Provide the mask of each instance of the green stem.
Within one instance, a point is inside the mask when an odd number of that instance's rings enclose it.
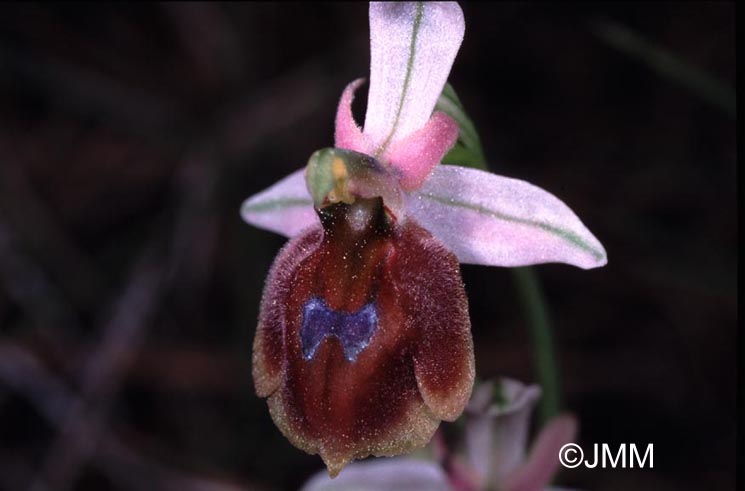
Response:
[[[512,275],[518,294],[519,300],[527,317],[533,343],[535,360],[539,381],[543,392],[539,408],[539,415],[542,422],[546,422],[556,415],[561,408],[560,379],[556,353],[546,300],[542,288],[540,280],[535,270],[531,267],[513,268]]]

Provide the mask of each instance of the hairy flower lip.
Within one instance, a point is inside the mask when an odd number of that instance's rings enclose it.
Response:
[[[254,349],[254,375],[259,395],[269,397],[271,416],[284,435],[296,446],[311,453],[319,453],[334,476],[351,460],[371,455],[384,456],[396,455],[427,443],[442,419],[453,420],[461,413],[469,397],[475,372],[466,297],[456,258],[430,234],[410,220],[381,233],[372,226],[359,234],[343,219],[326,222],[324,231],[314,228],[290,241],[275,261],[266,284]],[[352,361],[339,337],[322,339],[308,358],[302,334],[304,308],[317,297],[337,313],[358,312],[373,302],[379,317],[376,330]]]

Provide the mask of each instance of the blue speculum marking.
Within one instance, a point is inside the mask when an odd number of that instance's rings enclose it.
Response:
[[[302,324],[300,334],[303,356],[307,361],[312,359],[321,343],[327,336],[333,336],[337,338],[342,346],[345,358],[351,362],[356,361],[358,355],[368,346],[369,342],[377,327],[378,319],[375,303],[368,303],[357,311],[352,313],[332,310],[321,298],[313,297],[304,305]]]

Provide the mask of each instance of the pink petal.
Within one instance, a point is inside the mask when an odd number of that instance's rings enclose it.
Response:
[[[434,113],[425,126],[392,145],[389,151],[382,158],[401,173],[400,180],[402,187],[407,190],[412,190],[420,187],[435,167],[457,140],[459,129],[457,123],[444,113],[438,111]]]
[[[527,386],[515,380],[505,378],[501,379],[501,388],[507,404],[500,406],[493,405],[488,413],[494,420],[494,442],[492,475],[494,482],[499,483],[509,474],[520,466],[524,460],[527,446],[531,415],[541,394],[540,386],[534,385]]]
[[[479,476],[479,482],[490,487],[500,483],[502,479],[516,469],[524,461],[531,413],[540,395],[540,388],[535,385],[527,386],[515,380],[502,378],[500,388],[506,403],[498,406],[491,402],[494,398],[494,384],[490,382],[482,383],[474,393],[467,409],[469,417],[466,426],[466,450],[469,463]]]
[[[344,490],[367,491],[450,491],[450,487],[443,471],[439,466],[432,462],[406,458],[372,460],[348,465],[336,478],[330,479],[325,471],[319,472],[307,482],[301,491],[339,491]]]
[[[538,491],[543,489],[556,471],[559,465],[559,452],[562,446],[572,441],[576,435],[577,425],[576,419],[572,415],[565,414],[557,417],[550,421],[543,429],[535,441],[528,460],[519,468],[503,481],[503,489],[507,491]]]
[[[500,176],[479,170],[456,166],[438,165],[422,188],[408,195],[406,206],[409,213],[423,226],[445,243],[463,263],[503,266],[520,266],[552,262],[563,262],[587,269],[605,265],[607,260],[604,248],[573,212],[555,196],[527,182]]]
[[[241,216],[249,224],[290,237],[294,236],[311,225],[317,224],[319,220],[313,208],[311,197],[307,189],[304,176],[304,169],[300,169],[287,176],[265,190],[246,199],[241,206]]]
[[[447,78],[463,37],[465,27],[462,11],[456,2],[403,2],[399,3],[370,2],[371,68],[370,86],[364,132],[380,150],[379,155],[391,144],[424,127],[430,117]]]
[[[341,97],[337,111],[335,125],[335,148],[352,150],[363,153],[368,154],[372,153],[372,146],[357,125],[354,119],[352,112],[351,105],[354,98],[354,93],[359,86],[364,83],[364,79],[358,79],[347,85]]]
[[[492,381],[481,383],[475,387],[466,409],[465,442],[465,448],[468,463],[475,475],[479,490],[484,488],[490,476],[490,470],[492,466],[492,453],[494,441],[493,435],[494,431],[494,418],[488,412],[494,398],[494,385]]]
[[[492,464],[492,452],[494,440],[493,436],[494,428],[494,419],[484,414],[478,414],[466,420],[465,436],[466,450],[469,464],[476,476],[476,480],[480,489],[490,480]]]

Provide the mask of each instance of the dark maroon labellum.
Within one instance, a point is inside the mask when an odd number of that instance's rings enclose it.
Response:
[[[267,397],[271,416],[284,435],[297,447],[321,455],[333,476],[352,459],[375,455],[397,455],[427,444],[442,419],[451,421],[460,415],[470,395],[474,374],[473,349],[465,294],[456,257],[435,238],[411,219],[394,220],[380,198],[364,199],[358,197],[351,203],[326,204],[318,211],[320,224],[290,241],[278,255],[267,279],[254,344],[254,379],[258,395]]]

